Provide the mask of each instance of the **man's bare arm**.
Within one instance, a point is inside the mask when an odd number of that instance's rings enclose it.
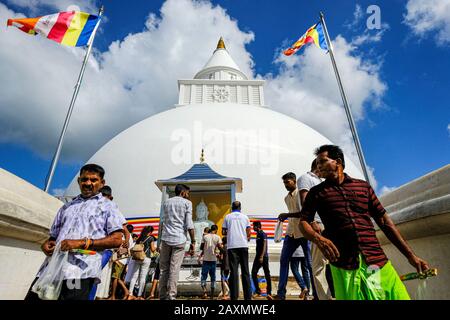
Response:
[[[412,250],[404,239],[395,225],[392,220],[386,212],[382,217],[374,219],[377,224],[392,244],[394,244],[399,250],[408,260],[411,265],[420,273],[429,269],[428,263],[416,256]]]
[[[259,258],[260,262],[262,263],[264,256],[264,255],[266,251],[267,245],[267,239],[265,239],[263,245],[261,256]]]
[[[194,242],[194,243],[196,242],[195,239],[195,230],[193,229],[188,229],[189,235],[190,235],[191,243]]]
[[[331,262],[336,262],[340,255],[338,250],[331,240],[324,237],[320,234],[314,230],[308,222],[304,220],[300,220],[299,225],[300,229],[302,233],[306,239],[311,241],[317,245],[327,259]]]
[[[305,200],[307,195],[309,191],[304,189],[303,189],[299,191],[300,197],[301,206],[303,207],[304,205]]]
[[[128,224],[126,222],[123,226],[123,230],[125,237],[124,244],[123,242],[123,247],[128,248],[129,245],[130,233],[127,228],[127,227]]]
[[[118,230],[103,238],[93,240],[93,245],[90,246],[89,249],[94,250],[101,250],[115,248],[119,248],[122,243],[122,230]],[[63,240],[61,243],[61,251],[67,251],[73,249],[83,249],[85,246],[85,239],[79,239],[77,240]]]
[[[293,213],[283,213],[279,214],[278,219],[278,220],[283,221],[287,219],[288,218],[299,218],[300,216],[300,212],[295,212]]]

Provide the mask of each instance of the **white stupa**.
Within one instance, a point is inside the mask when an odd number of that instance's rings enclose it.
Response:
[[[308,126],[290,117],[272,110],[264,103],[264,80],[250,80],[240,70],[227,51],[221,38],[217,48],[205,66],[191,80],[179,80],[179,103],[166,111],[147,118],[125,130],[109,141],[86,162],[97,163],[106,169],[106,181],[113,189],[114,199],[127,218],[160,217],[161,188],[155,184],[156,181],[181,175],[197,164],[202,149],[204,149],[205,163],[214,171],[223,176],[242,179],[241,192],[236,194],[236,198],[242,202],[242,211],[253,217],[275,217],[281,212],[287,212],[283,197],[287,194],[280,176],[291,171],[299,175],[309,170],[315,148],[332,142]],[[355,177],[362,178],[361,172],[351,161],[346,160],[346,172]],[[65,193],[68,197],[79,193],[76,176]]]

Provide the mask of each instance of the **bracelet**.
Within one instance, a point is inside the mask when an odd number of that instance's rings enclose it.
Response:
[[[90,248],[93,249],[94,247],[94,239],[90,239],[91,241]]]
[[[85,245],[84,249],[87,250],[90,246],[92,242],[92,240],[88,238],[84,238],[86,239],[85,241]]]

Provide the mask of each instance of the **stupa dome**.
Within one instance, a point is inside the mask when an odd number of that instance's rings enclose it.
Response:
[[[261,217],[266,216],[275,217],[281,212],[286,212],[284,198],[287,192],[280,177],[287,172],[294,172],[298,176],[310,170],[316,147],[333,142],[303,123],[283,114],[274,111],[264,104],[263,80],[247,80],[246,76],[240,76],[238,66],[225,62],[223,68],[213,59],[216,54],[229,56],[225,48],[217,48],[210,61],[201,72],[214,69],[217,73],[234,71],[238,79],[197,78],[189,80],[179,80],[179,103],[171,109],[152,116],[123,131],[98,150],[87,162],[100,164],[106,171],[106,183],[113,188],[114,199],[126,217],[155,217],[160,215],[161,190],[154,182],[181,175],[199,162],[201,152],[204,148],[204,160],[210,168],[222,176],[238,178],[242,180],[242,193],[236,193],[236,199],[242,201],[242,211],[252,216]],[[350,159],[346,159],[346,172],[357,178],[363,177],[359,169]],[[76,176],[67,190],[65,195],[75,195],[79,193]]]

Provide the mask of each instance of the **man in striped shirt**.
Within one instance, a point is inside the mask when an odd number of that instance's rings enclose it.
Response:
[[[160,254],[160,300],[175,300],[177,295],[177,286],[179,274],[185,253],[184,247],[187,240],[187,233],[188,231],[191,239],[190,250],[190,254],[193,255],[195,246],[195,242],[194,227],[192,219],[192,202],[189,200],[190,196],[190,188],[182,183],[175,186],[175,196],[167,200],[163,203],[163,215],[161,225],[161,241],[159,246]]]
[[[371,219],[374,220],[387,237],[419,272],[429,269],[428,263],[415,255],[391,220],[369,184],[362,180],[352,178],[344,173],[345,164],[343,152],[338,146],[330,145],[324,145],[316,150],[316,161],[322,177],[326,180],[309,191],[300,214],[300,227],[305,237],[315,243],[330,262],[335,290],[336,299],[360,300],[385,299],[409,299],[409,296],[397,273],[386,256],[377,238],[374,226]],[[310,224],[313,220],[317,211],[325,227],[323,234],[314,231]]]

